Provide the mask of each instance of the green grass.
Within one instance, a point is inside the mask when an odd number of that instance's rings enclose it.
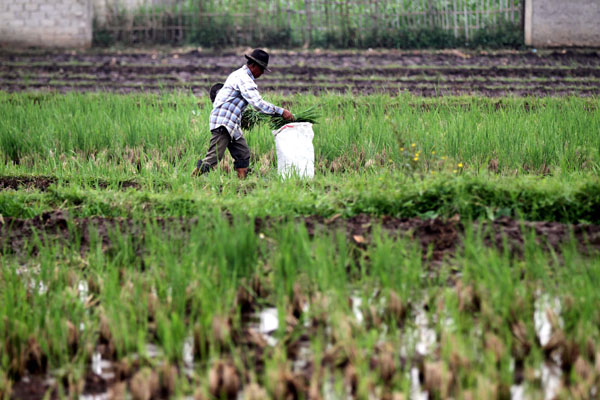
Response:
[[[556,99],[506,99],[504,109],[495,111],[493,104],[466,97],[455,100],[470,105],[468,109],[455,108],[448,100],[433,101],[428,112],[409,106],[416,101],[411,96],[389,97],[384,95],[361,97],[332,95],[320,97],[304,95],[285,99],[292,109],[301,110],[315,105],[323,116],[321,123],[315,127],[316,162],[330,162],[352,153],[352,170],[363,169],[367,161],[381,156],[382,161],[398,163],[403,159],[401,149],[416,143],[424,161],[431,159],[431,152],[463,163],[471,170],[478,171],[485,168],[490,160],[497,159],[500,171],[506,174],[517,171],[549,169],[554,174],[578,172],[597,172],[600,159],[600,111],[587,111],[590,101],[576,98]],[[139,95],[83,94],[49,95],[39,105],[28,95],[0,93],[0,153],[6,163],[18,163],[24,172],[54,169],[60,164],[72,165],[88,163],[100,159],[104,167],[119,169],[126,168],[127,152],[133,152],[133,158],[167,163],[161,173],[171,176],[175,168],[190,167],[206,151],[209,135],[206,121],[210,110],[207,97],[199,100],[206,105],[199,108],[197,97],[174,93],[162,95]],[[263,127],[246,134],[256,159],[273,154],[273,141],[267,128]],[[281,103],[282,97],[271,97],[272,102]],[[523,103],[528,103],[529,112],[522,107]],[[177,107],[168,107],[175,102]]]

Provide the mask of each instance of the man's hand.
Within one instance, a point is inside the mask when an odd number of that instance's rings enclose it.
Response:
[[[293,121],[294,119],[293,115],[292,114],[289,110],[285,109],[283,110],[282,116],[285,120],[289,121]]]

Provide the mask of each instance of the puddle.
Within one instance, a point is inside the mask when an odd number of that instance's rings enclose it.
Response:
[[[194,367],[194,357],[193,353],[194,349],[194,341],[192,336],[187,336],[184,342],[183,349],[183,355],[184,373],[189,377],[193,377]]]
[[[417,330],[418,340],[416,344],[415,349],[420,355],[425,355],[429,354],[433,351],[435,347],[437,342],[437,338],[435,330],[430,327],[428,318],[426,313],[423,307],[419,307],[417,314],[415,318],[415,323]]]
[[[258,328],[259,333],[263,336],[269,346],[274,346],[277,344],[277,339],[272,335],[277,331],[279,324],[278,316],[278,312],[277,308],[271,307],[264,309],[258,313],[258,317],[259,321]]]
[[[423,304],[413,307],[414,325],[406,327],[404,336],[406,339],[403,343],[400,349],[401,356],[408,357],[411,353],[410,349],[413,348],[418,355],[425,356],[431,353],[435,348],[437,344],[437,335],[434,329],[430,325],[428,317]],[[451,319],[446,319],[443,323],[448,325],[450,329],[453,322]]]
[[[511,400],[526,400],[525,393],[525,387],[522,383],[518,385],[512,385],[510,389],[510,396]]]
[[[37,281],[33,278],[29,280],[29,284],[28,285],[29,289],[33,291],[37,291],[39,295],[45,295],[48,290],[48,286],[42,281]]]
[[[546,294],[540,294],[538,291],[538,298],[535,303],[534,320],[534,326],[539,342],[542,347],[548,344],[552,336],[554,326],[551,320],[552,315],[556,317],[556,323],[563,328],[564,322],[560,315],[561,311],[561,304],[559,298],[550,296]],[[545,361],[537,373],[541,380],[545,400],[552,400],[557,396],[562,384],[562,371],[560,367],[561,363],[560,355],[556,353],[551,354],[552,361]]]
[[[297,373],[298,372],[303,372],[310,364],[310,360],[312,356],[312,353],[309,346],[309,342],[302,342],[298,350],[296,358],[292,362],[292,371]]]
[[[534,326],[541,346],[545,346],[549,341],[552,335],[552,331],[553,327],[548,314],[550,312],[558,317],[558,322],[561,327],[565,324],[560,316],[561,308],[560,300],[556,297],[552,298],[546,294],[542,295],[538,295],[538,298],[535,303],[534,320]]]
[[[353,295],[352,297],[351,295],[352,311],[356,320],[359,324],[362,324],[364,320],[363,314],[361,310],[362,302],[362,297],[357,296]]]
[[[92,356],[91,371],[95,374],[101,377],[105,380],[110,380],[114,379],[115,375],[113,368],[113,363],[107,360],[103,359],[99,352],[95,352]]]
[[[87,303],[89,295],[89,287],[88,282],[84,280],[80,280],[77,285],[77,290],[79,297],[80,301],[85,305]]]
[[[419,371],[417,367],[412,367],[410,371],[410,377],[411,387],[410,400],[428,400],[428,393],[422,390],[422,385],[419,378]]]
[[[162,355],[162,352],[160,348],[154,344],[150,343],[149,342],[146,346],[146,355],[150,358],[156,358]]]
[[[550,400],[555,399],[561,387],[562,370],[556,363],[550,362],[544,362],[541,368],[541,379],[542,385],[544,392],[544,400]]]
[[[343,391],[345,391],[345,394],[340,393],[340,388],[337,388],[333,376],[329,379],[325,379],[322,386],[322,390],[323,400],[352,400],[353,398],[350,387],[343,383]]]

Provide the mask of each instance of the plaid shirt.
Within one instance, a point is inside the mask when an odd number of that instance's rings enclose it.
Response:
[[[260,95],[252,73],[246,65],[230,74],[225,82],[223,88],[217,93],[209,119],[210,131],[222,126],[226,128],[234,140],[239,139],[242,135],[240,124],[243,111],[250,104],[259,111],[266,114],[283,114],[283,108],[277,107],[263,100]]]

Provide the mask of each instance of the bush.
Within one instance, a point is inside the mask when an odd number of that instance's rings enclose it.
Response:
[[[106,29],[99,26],[98,22],[94,19],[93,28],[92,45],[95,47],[109,47],[115,44],[116,40],[109,30]]]
[[[478,30],[474,35],[469,47],[500,48],[522,48],[524,45],[524,36],[520,25],[509,21],[502,21],[494,28]]]
[[[192,44],[207,47],[220,47],[229,46],[237,44],[236,37],[235,26],[229,21],[233,20],[229,16],[225,15],[226,16],[213,17],[200,19],[195,25],[193,29],[187,36],[187,40]]]

